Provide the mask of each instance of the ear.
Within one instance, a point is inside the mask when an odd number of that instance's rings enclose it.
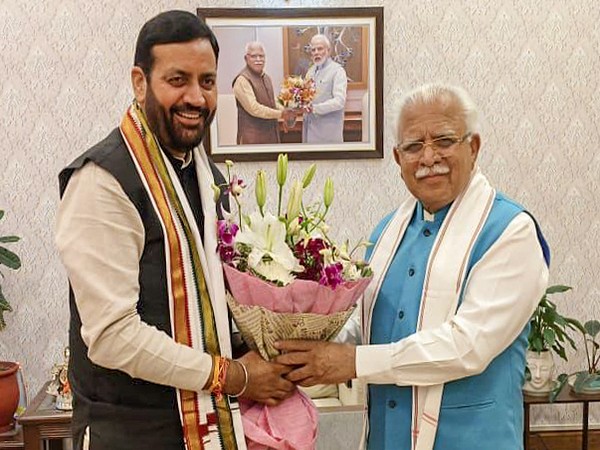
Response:
[[[398,147],[394,146],[393,149],[393,155],[396,163],[401,167],[400,158]]]
[[[141,68],[137,66],[133,66],[131,73],[131,80],[135,98],[140,105],[143,105],[146,97],[147,87],[148,89],[146,76]]]
[[[471,137],[469,144],[470,144],[472,160],[474,164],[477,159],[481,143],[481,139],[479,134],[478,133],[474,133]]]

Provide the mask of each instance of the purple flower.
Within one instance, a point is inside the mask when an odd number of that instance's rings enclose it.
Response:
[[[322,274],[319,284],[323,285],[328,286],[335,290],[336,287],[344,282],[342,275],[343,268],[342,264],[338,262],[327,266],[322,270],[321,274]]]
[[[225,263],[231,263],[236,255],[236,251],[235,251],[234,247],[231,246],[219,245],[218,249],[221,260]]]
[[[228,246],[232,246],[235,240],[235,237],[239,229],[238,225],[234,223],[230,222],[226,220],[217,220],[218,231],[217,229],[219,243]]]
[[[235,246],[235,237],[239,229],[237,224],[224,220],[217,220],[217,230],[218,240],[217,251],[218,251],[222,261],[226,263],[230,263],[236,255]]]

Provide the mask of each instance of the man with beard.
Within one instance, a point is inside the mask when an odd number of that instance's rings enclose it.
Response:
[[[286,119],[293,119],[295,114],[291,111],[285,110],[276,104],[272,80],[264,70],[266,61],[264,45],[260,42],[250,42],[246,44],[244,59],[246,63],[245,68],[233,79],[233,90],[236,100],[238,115],[237,144],[275,144],[280,142],[278,119],[283,118],[284,130],[287,130]]]
[[[378,225],[370,240],[376,242],[370,255],[370,263],[375,275],[364,295],[362,306],[362,345],[287,340],[278,347],[285,352],[277,361],[295,366],[288,378],[303,385],[340,382],[356,377],[368,385],[368,410],[365,435],[367,449],[466,450],[523,449],[523,421],[522,395],[529,320],[547,286],[549,251],[537,224],[522,206],[495,190],[477,166],[481,140],[477,127],[477,109],[469,95],[460,88],[436,84],[423,86],[405,95],[401,102],[394,157],[400,168],[401,177],[412,195]]]
[[[303,123],[303,143],[343,143],[344,113],[347,91],[347,77],[344,67],[331,59],[331,42],[324,34],[316,34],[311,38],[310,45],[311,57],[313,64],[307,72],[306,78],[311,78],[315,81],[316,94],[311,106],[304,114]]]
[[[254,351],[233,360],[223,277],[217,253],[216,221],[225,198],[222,192],[216,209],[211,186],[225,181],[199,144],[216,111],[216,81],[218,45],[210,29],[192,13],[171,10],[154,17],[143,26],[138,37],[131,77],[135,99],[117,128],[63,170],[59,176],[62,199],[58,215],[56,242],[70,280],[70,381],[74,396],[73,430],[74,448],[107,449],[245,449],[238,402],[239,396],[275,405],[293,393],[294,385],[283,378],[285,367],[262,360]]]

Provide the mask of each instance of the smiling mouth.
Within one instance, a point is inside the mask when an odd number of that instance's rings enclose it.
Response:
[[[201,112],[197,111],[176,111],[174,114],[178,119],[181,124],[185,126],[197,126],[201,120],[205,116]]]

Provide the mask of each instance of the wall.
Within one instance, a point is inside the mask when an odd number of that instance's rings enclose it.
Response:
[[[600,113],[600,54],[600,4],[595,0],[564,1],[550,0],[497,1],[493,0],[389,0],[371,2],[385,7],[384,89],[385,101],[385,158],[381,160],[320,161],[317,184],[328,174],[335,176],[337,193],[332,218],[339,238],[366,236],[378,220],[406,196],[391,155],[395,104],[405,89],[434,79],[465,85],[481,107],[483,146],[480,162],[494,184],[526,205],[539,220],[554,251],[550,282],[574,285],[574,290],[556,300],[562,312],[581,318],[600,317],[598,246],[600,231],[598,184],[600,164],[598,120]],[[0,335],[0,359],[16,359],[23,363],[31,391],[39,389],[67,341],[67,282],[52,241],[57,201],[57,173],[65,164],[116,126],[132,96],[129,79],[135,36],[144,21],[162,10],[175,7],[194,11],[197,6],[275,7],[330,6],[362,6],[363,0],[316,1],[152,0],[98,0],[86,2],[75,0],[14,0],[0,4],[0,104],[4,113],[0,117],[0,207],[8,211],[1,230],[21,235],[23,240],[16,246],[24,261],[19,273],[6,273],[1,286],[16,310],[7,316],[9,328]],[[577,424],[579,408],[552,407],[534,408],[533,419],[538,425]],[[248,178],[260,167],[273,168],[272,164],[239,164]],[[583,365],[582,356],[572,356],[568,368],[572,370]],[[293,163],[293,171],[299,175],[309,163]],[[593,405],[593,421],[600,424],[600,411]]]

